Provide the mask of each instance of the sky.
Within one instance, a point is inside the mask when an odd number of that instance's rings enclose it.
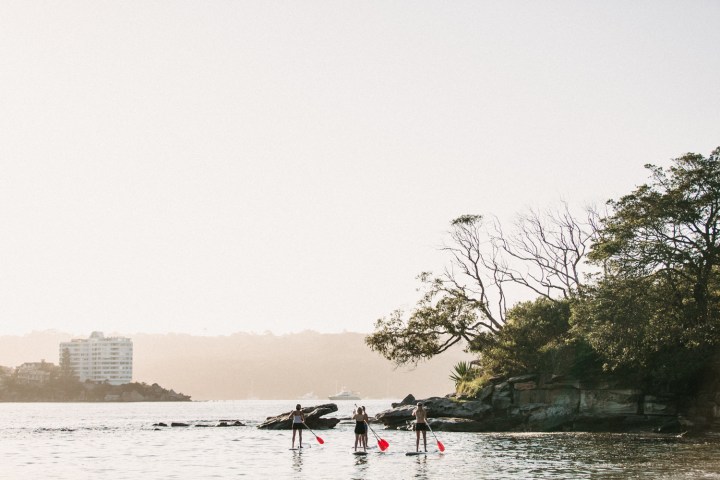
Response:
[[[720,1],[638,1],[301,1],[7,1],[0,6],[0,335],[51,329],[86,335],[93,331],[226,335],[234,332],[371,331],[375,320],[398,308],[410,308],[418,297],[416,275],[425,270],[440,271],[447,261],[440,250],[452,219],[463,214],[497,215],[504,222],[530,207],[546,208],[564,201],[579,207],[624,195],[647,179],[646,162],[664,165],[688,151],[707,155],[720,144]]]

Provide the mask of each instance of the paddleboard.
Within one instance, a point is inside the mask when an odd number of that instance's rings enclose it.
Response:
[[[367,455],[367,452],[361,451],[355,451],[357,452],[352,452],[354,456],[355,455]]]
[[[421,455],[425,455],[428,453],[426,452],[406,452],[406,454],[404,455],[411,456]]]

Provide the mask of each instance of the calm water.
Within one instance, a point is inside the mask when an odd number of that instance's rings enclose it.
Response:
[[[290,433],[286,431],[261,431],[253,427],[267,416],[291,410],[296,400],[177,403],[95,404],[0,404],[0,479],[197,479],[201,478],[392,479],[481,478],[493,479],[628,478],[720,478],[720,437],[682,438],[651,436],[591,434],[496,434],[440,433],[439,438],[446,447],[445,454],[438,453],[435,440],[430,435],[427,456],[411,457],[404,453],[414,449],[414,433],[376,429],[377,433],[391,444],[386,453],[374,448],[366,458],[350,455],[353,442],[352,424],[341,423],[336,429],[316,432],[326,442],[322,446],[306,431],[305,443],[311,447],[300,452],[290,451]],[[214,422],[220,419],[239,419],[249,425],[245,427],[213,428],[166,428],[156,432],[151,425],[157,422]],[[371,414],[389,407],[389,401],[363,401]],[[339,417],[349,417],[353,407],[352,402],[339,402]],[[377,444],[371,435],[371,445]]]

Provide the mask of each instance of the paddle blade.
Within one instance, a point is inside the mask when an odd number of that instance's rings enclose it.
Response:
[[[378,445],[381,451],[385,451],[389,446],[389,443],[385,440],[381,438],[378,442]]]
[[[444,452],[445,450],[445,446],[441,443],[443,442],[437,441],[437,445],[440,452]]]
[[[317,436],[316,435],[316,440],[317,440],[319,444],[324,444],[324,440],[321,437]]]

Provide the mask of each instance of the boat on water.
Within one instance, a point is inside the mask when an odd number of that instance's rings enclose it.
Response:
[[[330,396],[328,398],[332,400],[362,400],[358,393],[347,389],[346,387],[343,387],[340,392]]]

